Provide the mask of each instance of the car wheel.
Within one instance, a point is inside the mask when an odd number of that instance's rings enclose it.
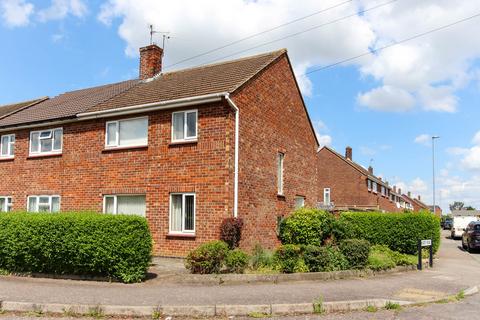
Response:
[[[467,248],[467,246],[464,242],[462,238],[462,247],[465,251]]]
[[[470,253],[472,253],[472,250],[468,242],[467,243],[467,251]]]

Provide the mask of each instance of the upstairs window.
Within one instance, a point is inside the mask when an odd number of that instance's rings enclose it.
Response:
[[[283,195],[284,193],[284,162],[285,154],[283,153],[278,153],[277,158],[277,189],[278,195]]]
[[[146,214],[146,199],[145,195],[106,195],[104,198],[104,207],[103,212],[110,214],[121,214],[145,216]]]
[[[10,197],[0,197],[0,212],[10,212],[12,209],[13,204],[12,203],[12,198]]]
[[[303,208],[305,205],[305,197],[303,196],[296,196],[295,199],[295,209]]]
[[[4,135],[0,137],[0,158],[14,158],[14,154],[15,134],[12,134],[8,135]]]
[[[55,154],[59,154],[62,152],[63,128],[56,128],[58,129],[53,129],[38,131],[32,131],[30,134],[30,155]]]
[[[193,140],[197,140],[198,115],[198,110],[188,110],[190,111],[172,112],[172,142],[179,142]]]
[[[45,195],[41,196],[28,196],[27,211],[30,212],[60,212],[60,196],[54,195],[53,196],[49,195]]]
[[[191,193],[177,193],[171,194],[170,205],[170,233],[175,234],[195,234],[195,212],[196,208],[195,199],[195,194]]]
[[[116,148],[138,146],[148,146],[148,117],[143,117],[141,118],[130,119],[124,120],[114,121],[110,121],[106,123],[106,148]]]
[[[381,186],[381,194],[384,196],[386,196],[386,190],[385,186]]]
[[[367,180],[367,186],[369,191],[373,190],[372,189],[372,181],[371,180]]]
[[[378,186],[376,182],[372,182],[372,188],[373,192],[376,192],[374,193],[378,192]]]
[[[331,192],[330,188],[324,188],[324,205],[330,205],[331,201]]]

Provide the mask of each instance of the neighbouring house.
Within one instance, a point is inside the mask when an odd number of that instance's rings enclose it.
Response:
[[[353,152],[351,147],[346,147],[345,156],[338,153],[330,147],[324,146],[318,151],[318,165],[319,169],[318,182],[319,198],[320,202],[318,206],[335,211],[353,210],[370,211],[380,211],[390,212],[399,211],[392,196],[392,189],[387,182],[374,175],[372,166],[367,169],[353,161]]]
[[[405,198],[409,200],[409,201],[412,205],[413,208],[409,209],[416,212],[421,211],[426,211],[424,210],[430,211],[430,207],[421,201],[421,197],[419,194],[417,197],[413,197],[411,193],[412,192],[407,192],[407,195],[404,195]]]
[[[235,216],[244,219],[242,247],[249,248],[258,243],[270,248],[278,244],[276,232],[278,221],[296,207],[317,205],[319,179],[327,174],[318,168],[317,150],[319,145],[292,69],[286,50],[282,50],[221,63],[162,73],[162,49],[154,44],[140,49],[140,79],[69,92],[48,99],[44,98],[15,105],[0,107],[1,154],[0,159],[0,210],[56,211],[89,210],[112,214],[138,214],[146,217],[153,235],[155,255],[182,256],[201,243],[219,238],[219,228],[224,218]],[[348,166],[366,179],[361,182],[366,189],[367,180],[378,184],[378,191],[366,191],[366,204],[387,210],[388,198],[379,188],[389,187],[373,175],[367,174],[353,164]],[[342,201],[333,184],[322,184],[331,188],[331,201]]]
[[[435,205],[435,210],[433,205],[429,206],[430,213],[431,212],[432,212],[439,217],[441,217],[443,213],[443,211],[439,205]]]

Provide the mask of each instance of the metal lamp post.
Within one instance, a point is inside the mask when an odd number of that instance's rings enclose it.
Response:
[[[438,136],[432,136],[432,169],[433,191],[433,204],[432,211],[435,215],[436,204],[435,197],[435,140],[441,138]]]

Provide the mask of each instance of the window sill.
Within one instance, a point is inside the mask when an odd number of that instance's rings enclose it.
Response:
[[[198,139],[193,139],[191,140],[185,140],[177,141],[173,141],[169,143],[169,146],[183,145],[192,144],[196,144],[198,143]]]
[[[61,157],[62,155],[62,153],[48,153],[44,154],[40,154],[30,155],[26,158],[29,159],[45,158],[52,157]]]
[[[196,237],[197,236],[193,233],[168,233],[166,237],[167,238],[180,238],[195,239]]]
[[[13,156],[11,157],[0,157],[0,161],[12,161],[16,158]]]
[[[101,153],[106,153],[110,152],[121,151],[135,150],[148,149],[148,145],[142,145],[140,146],[130,146],[112,147],[107,147],[101,151],[103,152]]]

